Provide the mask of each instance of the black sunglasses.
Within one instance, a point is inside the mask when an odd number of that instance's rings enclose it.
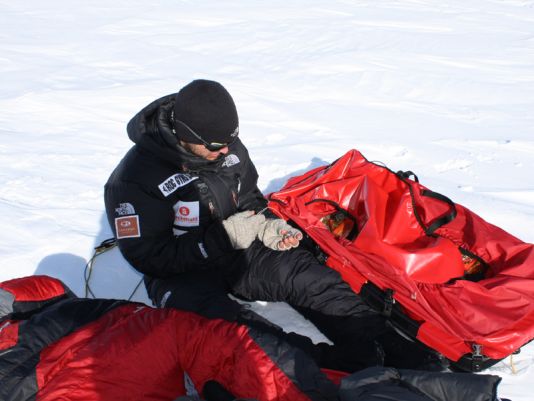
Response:
[[[234,137],[230,142],[226,143],[208,142],[206,141],[191,128],[181,120],[174,120],[174,121],[179,123],[185,127],[194,137],[200,141],[209,151],[213,152],[218,151],[234,143],[237,138],[237,136]]]

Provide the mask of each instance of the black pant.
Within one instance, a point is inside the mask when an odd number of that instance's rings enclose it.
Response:
[[[171,307],[194,312],[209,318],[220,318],[273,334],[282,340],[301,349],[313,358],[321,367],[351,372],[381,363],[381,355],[375,344],[370,328],[377,330],[376,335],[384,329],[383,318],[371,310],[351,289],[341,278],[337,272],[319,263],[311,253],[303,247],[281,252],[270,250],[257,241],[246,250],[235,253],[229,262],[210,269],[182,273],[170,279],[146,279],[148,295],[158,307]],[[313,323],[337,345],[332,346],[322,343],[316,346],[308,337],[292,333],[285,333],[281,328],[259,316],[228,297],[229,293],[243,300],[283,301],[293,306]]]
[[[147,287],[149,295],[158,307],[171,307],[195,312],[209,318],[222,318],[228,321],[237,322],[279,335],[287,342],[304,350],[318,361],[329,362],[320,366],[350,371],[375,364],[381,357],[375,353],[385,352],[385,361],[388,366],[414,369],[424,364],[431,354],[421,345],[406,340],[386,325],[386,320],[362,301],[336,271],[318,262],[311,252],[303,247],[281,252],[270,250],[257,240],[248,249],[235,253],[228,263],[211,269],[182,273],[172,279],[150,279]],[[228,292],[243,300],[283,301],[292,306],[311,322],[339,348],[329,349],[327,354],[318,350],[307,337],[284,333],[280,328],[248,310],[244,309],[239,303],[228,297]]]
[[[375,328],[380,332],[383,328],[383,319],[366,305],[341,277],[339,273],[319,263],[310,251],[301,247],[288,251],[279,252],[268,249],[256,240],[247,250],[237,252],[227,265],[214,268],[183,273],[169,279],[151,279],[147,289],[150,297],[157,306],[174,307],[179,309],[193,311],[210,318],[221,318],[231,321],[236,321],[242,308],[240,304],[228,297],[228,292],[244,300],[283,301],[294,307],[310,320],[334,342],[352,342],[364,337],[368,338],[372,336],[371,329]]]

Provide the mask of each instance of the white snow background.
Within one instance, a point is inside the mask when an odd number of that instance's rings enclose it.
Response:
[[[241,138],[248,148],[260,174],[260,188],[266,192],[278,189],[290,176],[334,160],[351,148],[358,148],[368,159],[385,162],[391,169],[414,170],[423,184],[446,195],[525,241],[534,241],[534,1],[518,0],[295,1],[201,1],[141,0],[89,1],[46,0],[0,1],[0,281],[33,274],[48,274],[64,280],[79,296],[84,294],[83,270],[96,244],[112,235],[104,215],[103,186],[110,173],[131,145],[124,126],[135,113],[156,98],[175,92],[195,78],[217,79],[231,92],[239,110]],[[91,286],[98,297],[127,298],[141,277],[114,250],[96,259]],[[499,395],[517,401],[534,400],[534,344],[529,344],[510,363],[510,357],[487,372],[503,376]],[[285,305],[257,303],[252,307],[289,329],[307,333],[317,340],[322,336]],[[142,286],[132,299],[148,302]]]

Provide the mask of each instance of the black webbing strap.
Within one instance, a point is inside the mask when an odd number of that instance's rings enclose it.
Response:
[[[422,189],[421,195],[424,196],[433,198],[443,202],[449,205],[450,212],[436,219],[427,227],[417,210],[414,189],[409,178],[413,175],[413,181],[419,183],[418,177],[411,171],[397,171],[396,173],[388,169],[389,171],[393,173],[402,181],[407,185],[412,202],[414,215],[419,224],[427,235],[432,236],[437,229],[450,222],[457,216],[457,211],[454,202],[445,196],[427,189]]]
[[[450,212],[438,218],[431,223],[428,227],[424,227],[426,235],[432,235],[437,229],[450,222],[457,216],[457,211],[454,203],[452,200],[445,196],[427,189],[422,191],[421,195],[439,200],[448,204],[450,208]]]
[[[415,182],[419,182],[419,180],[417,176],[414,172],[410,171],[404,171],[400,170],[394,174],[396,174],[398,176],[403,179],[409,179],[412,175]]]

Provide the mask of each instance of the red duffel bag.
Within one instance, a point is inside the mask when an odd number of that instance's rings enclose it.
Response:
[[[411,172],[394,172],[383,166],[368,161],[357,150],[352,150],[330,165],[317,168],[298,177],[291,178],[281,190],[269,196],[271,209],[282,218],[293,221],[313,239],[327,256],[327,265],[338,271],[351,287],[373,306],[381,310],[399,330],[441,353],[462,369],[478,371],[509,355],[534,338],[534,246],[523,242],[501,229],[485,221],[470,210],[423,186]]]

